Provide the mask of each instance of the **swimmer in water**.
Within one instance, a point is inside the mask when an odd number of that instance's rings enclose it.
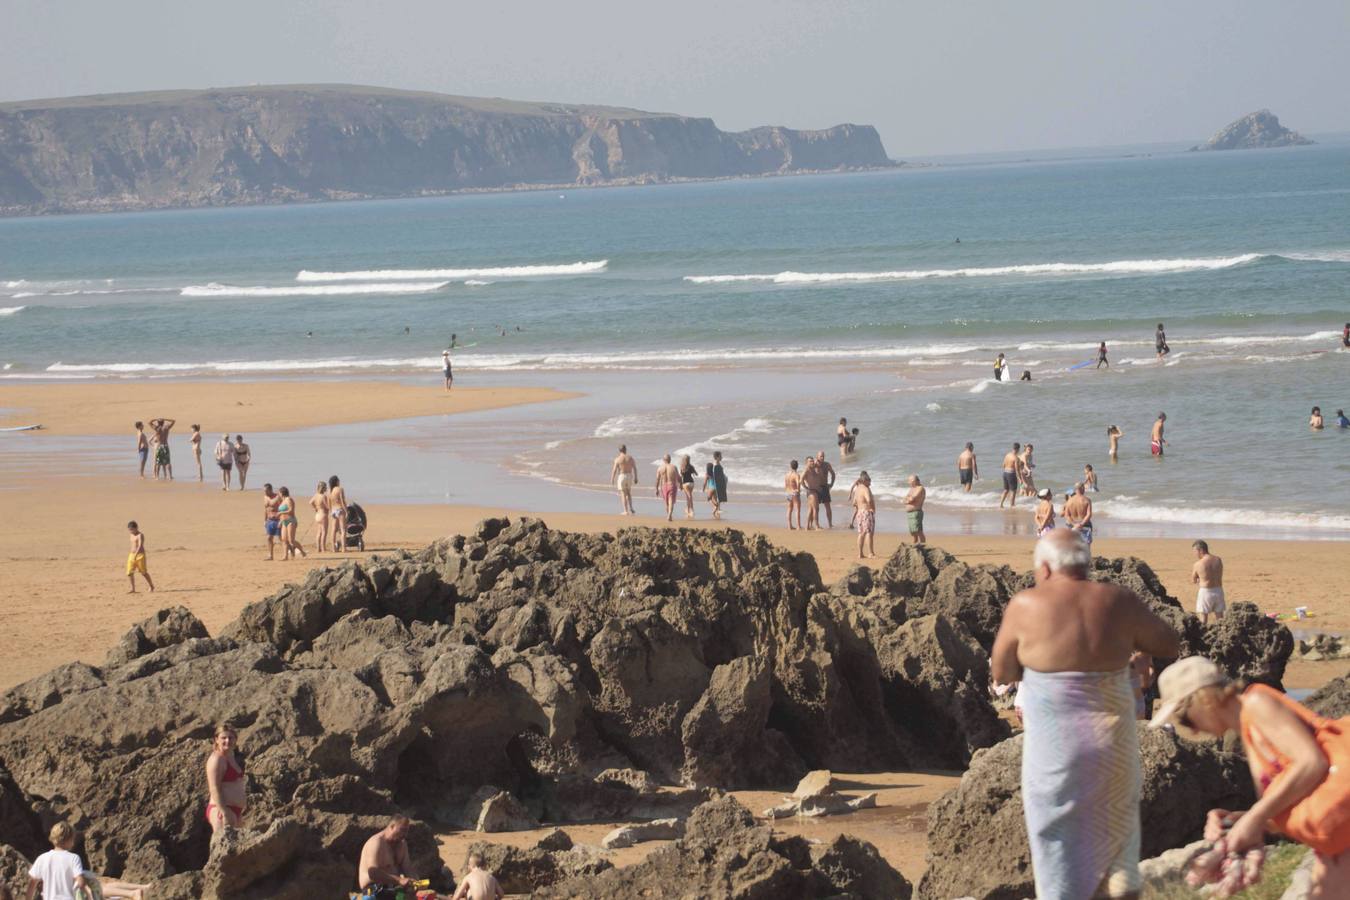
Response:
[[[449,345],[449,349],[454,350],[457,346],[457,335],[453,333],[452,334]]]
[[[1312,407],[1309,423],[1309,427],[1313,430],[1323,430],[1324,426],[1324,420],[1319,406]]]
[[[1085,464],[1084,469],[1084,475],[1083,482],[1086,489],[1095,492],[1099,491],[1097,480],[1097,476],[1093,467],[1091,464]]]
[[[1109,456],[1113,463],[1118,460],[1118,447],[1122,432],[1117,425],[1109,425],[1106,431],[1109,441]]]

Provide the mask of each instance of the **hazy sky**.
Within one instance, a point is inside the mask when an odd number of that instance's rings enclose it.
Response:
[[[1243,113],[1268,106],[1290,127],[1306,132],[1350,130],[1350,3],[1345,0],[997,0],[735,0],[670,2],[449,0],[0,0],[0,101],[118,91],[263,83],[349,82],[518,99],[603,103],[713,117],[722,128],[736,130],[763,123],[815,128],[847,121],[874,124],[894,156],[1199,140]]]

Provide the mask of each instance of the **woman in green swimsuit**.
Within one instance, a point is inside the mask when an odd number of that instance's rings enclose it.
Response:
[[[291,559],[297,551],[302,558],[307,555],[302,546],[298,543],[296,534],[298,523],[295,501],[291,496],[287,487],[283,486],[278,490],[281,500],[277,507],[284,551],[284,559]]]

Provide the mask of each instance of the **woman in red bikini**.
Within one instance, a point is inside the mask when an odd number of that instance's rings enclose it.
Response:
[[[1350,719],[1327,720],[1269,686],[1255,684],[1246,687],[1229,679],[1214,663],[1201,657],[1190,657],[1172,664],[1158,677],[1161,705],[1151,722],[1155,727],[1169,723],[1218,738],[1233,730],[1240,734],[1259,799],[1248,811],[1211,810],[1206,819],[1205,838],[1213,848],[1192,863],[1193,884],[1226,879],[1236,888],[1259,881],[1265,831],[1277,831],[1315,850],[1311,898],[1350,898]]]
[[[236,828],[240,826],[247,807],[246,798],[246,782],[242,763],[236,752],[238,734],[229,724],[222,724],[215,731],[213,749],[205,764],[209,798],[206,808],[206,818],[214,832],[226,828]]]

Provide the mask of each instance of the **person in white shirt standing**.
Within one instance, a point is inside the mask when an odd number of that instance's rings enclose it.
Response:
[[[40,886],[44,900],[75,900],[78,892],[87,888],[83,865],[79,856],[72,852],[76,836],[74,829],[62,820],[52,827],[49,836],[54,849],[38,856],[30,868],[26,900],[34,900]]]

